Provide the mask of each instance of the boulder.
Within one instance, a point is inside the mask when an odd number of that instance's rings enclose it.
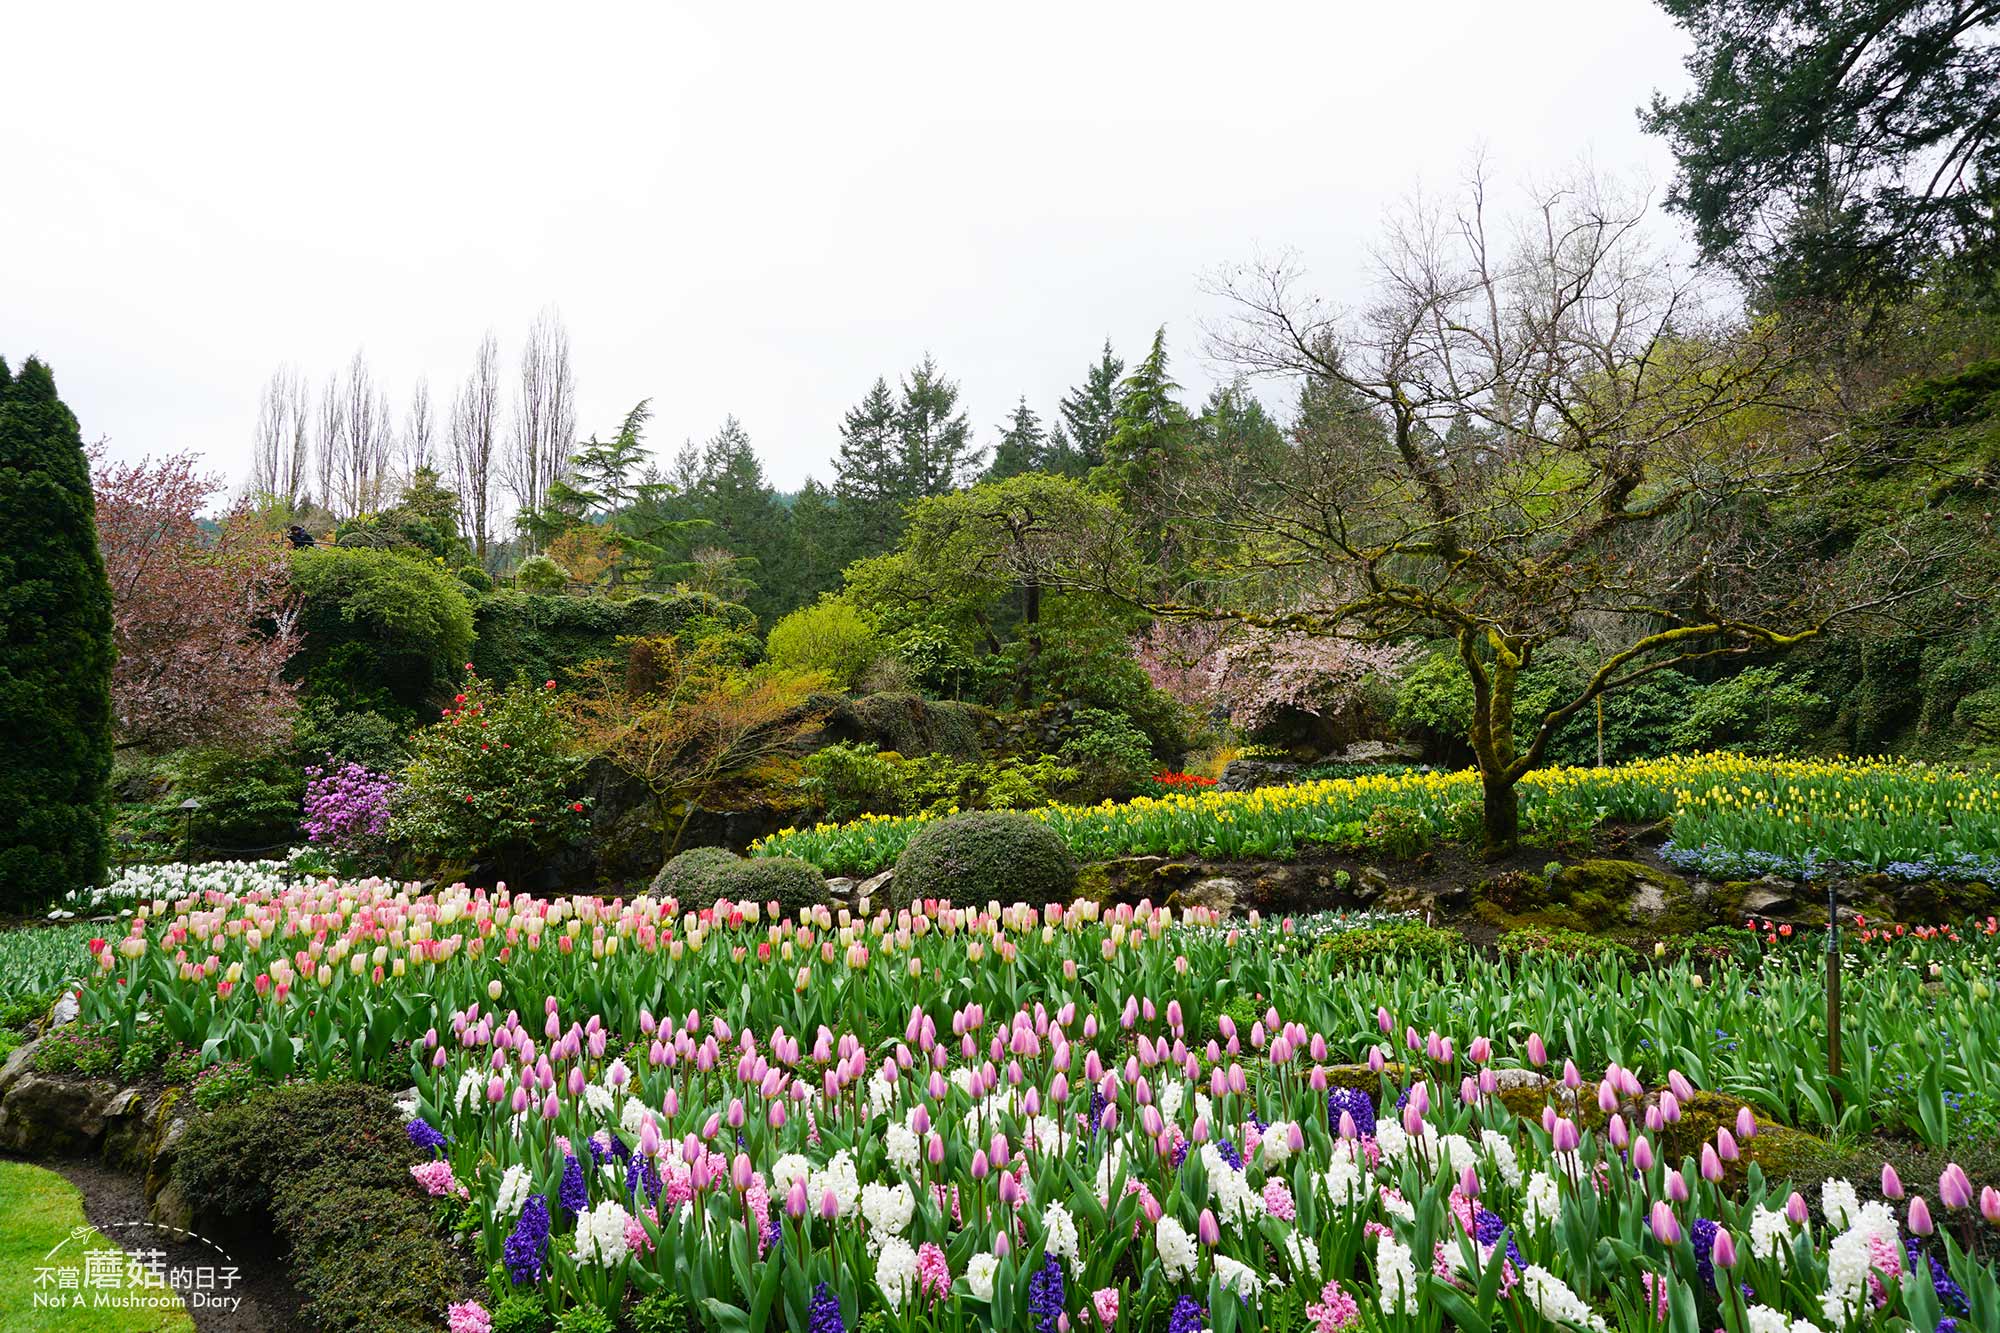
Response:
[[[1366,740],[1353,743],[1340,752],[1338,759],[1344,763],[1416,763],[1422,759],[1422,751],[1419,747],[1393,742],[1374,740]]]
[[[1179,910],[1197,906],[1227,915],[1236,909],[1244,889],[1242,882],[1234,878],[1215,877],[1200,880],[1173,893],[1166,904]]]
[[[30,1156],[57,1156],[87,1153],[96,1148],[106,1130],[105,1112],[119,1092],[113,1084],[101,1081],[70,1081],[28,1072],[15,1079],[0,1102],[0,1149]]]
[[[1215,789],[1220,792],[1247,792],[1266,787],[1288,785],[1296,782],[1302,766],[1295,763],[1261,759],[1235,759],[1225,766]]]
[[[1609,925],[1609,919],[1620,915],[1639,925],[1659,927],[1671,913],[1685,913],[1693,897],[1688,881],[1669,872],[1630,860],[1588,859],[1559,870],[1550,883],[1553,894],[1595,925]]]
[[[1390,888],[1390,882],[1386,874],[1376,866],[1363,866],[1352,880],[1355,896],[1364,902],[1369,902],[1379,897]]]

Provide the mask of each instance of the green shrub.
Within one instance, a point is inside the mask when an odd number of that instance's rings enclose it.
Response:
[[[420,711],[446,691],[455,671],[466,661],[474,639],[473,614],[460,583],[429,560],[391,550],[315,546],[292,554],[292,581],[300,596],[301,647],[288,666],[288,674],[304,682],[306,697],[329,697],[344,707]]]
[[[783,916],[792,917],[803,908],[821,905],[829,901],[822,872],[811,863],[792,857],[745,858],[719,847],[697,847],[676,855],[656,876],[650,890],[657,896],[672,896],[687,904],[700,905],[724,898],[734,901],[778,902]]]
[[[767,657],[774,665],[825,673],[838,688],[847,689],[884,652],[883,643],[871,620],[850,602],[828,595],[812,606],[802,607],[781,618],[770,630],[766,644]]]
[[[1541,955],[1558,955],[1568,957],[1608,955],[1630,968],[1637,968],[1642,963],[1638,952],[1623,943],[1564,927],[1525,926],[1508,931],[1498,941],[1496,947],[1502,955],[1518,958]]]
[[[847,821],[865,813],[903,813],[907,807],[907,790],[903,784],[905,764],[900,754],[885,752],[870,742],[835,742],[808,755],[802,763],[803,776],[799,784],[802,794],[830,820]]]
[[[685,1299],[679,1292],[663,1289],[649,1295],[632,1306],[627,1313],[626,1320],[630,1333],[698,1333],[699,1325],[692,1317]],[[496,1320],[495,1333],[501,1333]]]
[[[556,1333],[615,1333],[615,1325],[611,1317],[594,1305],[579,1304],[568,1309],[558,1318],[555,1327]]]
[[[657,897],[674,897],[684,902],[708,902],[724,895],[723,886],[728,868],[741,859],[724,847],[697,847],[679,853],[665,864],[652,881],[651,892]]]
[[[572,727],[561,708],[553,681],[537,684],[521,681],[497,691],[469,672],[447,715],[419,734],[394,807],[390,833],[417,855],[441,864],[488,858],[510,872],[530,866],[581,837],[589,825],[583,802],[577,798],[586,761],[578,751]]]
[[[116,1033],[109,1028],[73,1024],[50,1033],[34,1050],[33,1063],[38,1072],[98,1077],[109,1074],[120,1063]]]
[[[531,592],[551,593],[564,591],[570,581],[570,574],[548,555],[536,554],[522,561],[515,572],[514,581],[518,587]]]
[[[108,782],[112,765],[112,599],[98,542],[90,474],[77,421],[60,400],[48,367],[31,356],[16,377],[0,360],[0,625],[0,736],[5,736],[6,760],[0,763],[0,910],[28,911],[81,887],[102,884],[107,863]]]
[[[1762,953],[1756,933],[1737,926],[1719,925],[1705,928],[1687,935],[1675,942],[1686,956],[1719,962],[1746,965],[1755,963]]]
[[[1129,795],[1154,768],[1152,745],[1146,733],[1125,713],[1087,707],[1076,711],[1062,746],[1061,756],[1081,770],[1096,800]]]
[[[176,780],[165,812],[171,820],[180,820],[179,802],[190,797],[201,803],[191,822],[192,838],[197,854],[269,849],[301,840],[299,825],[305,778],[299,765],[285,753],[246,755],[223,750],[190,750],[177,753],[166,767]]]
[[[433,1226],[427,1201],[409,1186],[408,1168],[416,1159],[388,1091],[356,1084],[295,1084],[272,1090],[237,1106],[203,1115],[191,1124],[175,1161],[174,1179],[183,1196],[248,1223],[270,1225],[292,1250],[291,1276],[315,1327],[383,1333],[435,1329],[440,1313],[465,1284],[464,1267],[447,1240]]]
[[[1455,930],[1430,926],[1415,922],[1401,922],[1384,925],[1365,927],[1333,934],[1319,947],[1337,971],[1363,966],[1381,959],[1414,960],[1430,962],[1442,961],[1464,948],[1464,940]]]
[[[873,744],[883,750],[905,755],[942,754],[961,759],[977,759],[983,754],[978,721],[979,711],[970,706],[948,701],[930,700],[909,692],[888,692],[834,700],[826,725],[829,737],[835,741]]]
[[[409,758],[409,729],[372,709],[344,710],[336,701],[321,699],[302,707],[295,721],[291,751],[300,766],[331,761],[335,764],[356,763],[377,772],[398,772]]]
[[[752,901],[762,904],[776,901],[783,917],[793,918],[803,909],[827,904],[828,898],[823,873],[809,862],[789,857],[760,857],[756,858],[737,858],[737,863],[723,873],[727,896],[736,901]]]
[[[553,1321],[542,1297],[536,1293],[517,1293],[507,1295],[490,1313],[492,1333],[548,1333]]]
[[[1363,836],[1367,845],[1387,856],[1398,859],[1413,859],[1430,849],[1433,834],[1423,812],[1408,806],[1390,803],[1377,806],[1371,810],[1366,821]]]
[[[480,599],[473,611],[478,637],[471,658],[480,676],[502,684],[524,678],[537,683],[553,678],[561,681],[587,660],[623,658],[620,638],[675,637],[687,645],[705,638],[727,637],[741,639],[743,660],[752,660],[757,652],[752,614],[744,608],[706,594],[642,595],[628,598],[551,596],[505,590]]]
[[[492,592],[495,586],[493,579],[485,570],[475,565],[464,565],[453,569],[453,574],[466,589],[470,593],[476,596]]]
[[[900,901],[945,897],[959,902],[1018,901],[1035,906],[1070,902],[1075,891],[1078,867],[1062,838],[1040,821],[1019,813],[991,811],[961,814],[937,821],[913,836],[895,863],[895,890]]]

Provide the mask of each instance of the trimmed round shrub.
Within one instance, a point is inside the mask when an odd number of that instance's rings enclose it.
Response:
[[[681,852],[667,862],[651,882],[651,893],[657,897],[673,896],[684,901],[709,901],[725,895],[722,888],[726,871],[740,859],[724,847],[703,846]]]
[[[346,709],[419,710],[450,693],[451,684],[473,644],[473,615],[462,584],[434,563],[398,551],[320,546],[292,553],[292,583],[300,596],[299,623],[304,637],[286,672],[304,683],[307,698],[325,697]]]
[[[895,864],[894,891],[902,902],[935,897],[967,902],[995,899],[1038,906],[1071,902],[1077,885],[1078,865],[1058,833],[1028,815],[1004,811],[984,811],[951,816],[926,827],[910,840]]]
[[[785,917],[793,917],[802,909],[822,905],[829,901],[823,873],[809,862],[793,857],[762,857],[744,859],[724,872],[727,897],[764,903],[776,901]]]
[[[548,556],[537,554],[529,557],[520,564],[515,575],[515,582],[520,588],[536,592],[560,592],[570,583],[570,574]]]

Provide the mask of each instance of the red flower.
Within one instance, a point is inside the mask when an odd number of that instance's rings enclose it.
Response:
[[[584,811],[584,803],[580,802],[573,802],[571,807],[574,812],[580,813]]]
[[[546,690],[552,690],[556,688],[556,682],[552,679],[546,681],[543,688]]]

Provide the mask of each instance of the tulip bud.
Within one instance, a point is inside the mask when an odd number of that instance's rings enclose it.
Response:
[[[1881,1175],[1881,1194],[1888,1200],[1897,1201],[1903,1199],[1905,1194],[1904,1187],[1892,1164],[1884,1163]]]
[[[1908,1208],[1907,1220],[1910,1231],[1915,1235],[1926,1236],[1932,1234],[1935,1228],[1928,1206],[1920,1195],[1911,1199]]]

